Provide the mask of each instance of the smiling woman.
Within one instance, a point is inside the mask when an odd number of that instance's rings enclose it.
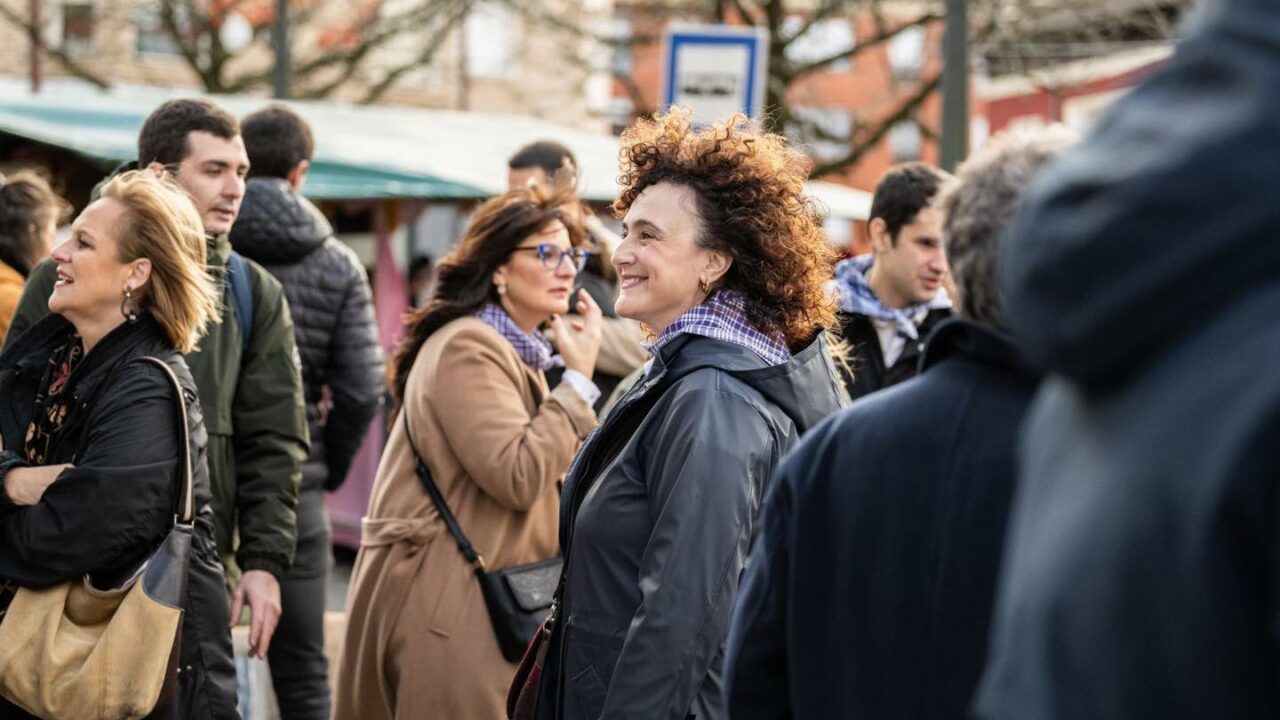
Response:
[[[181,353],[192,349],[208,323],[218,318],[217,291],[205,268],[206,245],[198,212],[181,188],[149,171],[133,171],[114,177],[74,223],[71,236],[53,250],[58,280],[49,301],[52,313],[25,331],[0,357],[0,485],[0,586],[40,588],[88,576],[96,589],[112,588],[133,574],[173,526],[181,443],[189,436],[196,509],[183,617],[176,707],[159,708],[162,717],[213,718],[215,706],[232,707],[233,674],[225,582],[215,549],[203,423],[194,384]],[[165,362],[178,377],[187,409],[187,432],[182,432],[172,385],[160,368],[139,360],[147,356]],[[0,698],[0,718],[24,718],[29,716]],[[11,599],[0,591],[0,616]]]
[[[581,450],[565,483],[561,536],[565,572],[540,687],[519,693],[523,708],[536,702],[535,717],[550,720],[592,720],[603,717],[641,717],[656,720],[720,720],[727,716],[720,696],[722,650],[740,575],[754,534],[757,507],[779,458],[807,429],[840,406],[843,397],[823,334],[834,318],[833,300],[823,288],[835,261],[815,203],[805,195],[801,160],[782,137],[758,131],[740,116],[705,130],[692,128],[686,111],[677,110],[638,124],[623,134],[621,180],[626,186],[614,209],[624,216],[624,240],[612,256],[622,282],[617,314],[643,322],[655,337],[648,373],[618,404]]]

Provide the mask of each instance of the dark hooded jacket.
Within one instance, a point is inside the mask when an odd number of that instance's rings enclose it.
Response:
[[[1119,105],[1082,149],[1063,158],[1037,187],[1005,253],[1008,311],[1032,358],[1053,372],[1030,413],[988,668],[976,704],[981,717],[1002,719],[1273,718],[1280,716],[1280,404],[1280,205],[1275,198],[1280,172],[1280,5],[1272,0],[1209,2],[1169,64]]]
[[[662,348],[649,372],[587,440],[570,470],[562,494],[561,545],[565,555],[565,586],[538,705],[538,717],[562,720],[596,720],[602,717],[653,720],[721,720],[728,716],[720,695],[724,642],[739,580],[756,527],[756,512],[778,461],[802,433],[839,407],[844,397],[823,337],[785,363],[773,366],[740,345],[684,334]]]
[[[137,324],[123,324],[100,341],[76,368],[63,391],[75,400],[48,464],[72,463],[76,467],[63,471],[36,505],[18,508],[0,499],[0,577],[28,587],[45,587],[91,574],[109,581],[126,574],[153,553],[172,526],[179,478],[177,417],[171,382],[156,367],[133,360],[147,355],[161,359],[173,369],[184,389],[197,512],[189,566],[188,591],[183,618],[178,718],[223,720],[236,718],[236,691],[225,582],[215,543],[207,458],[207,437],[193,379],[184,361],[151,316],[144,314]],[[6,450],[0,453],[0,466],[24,465],[17,450],[23,447],[37,392],[53,350],[75,331],[63,317],[49,314],[0,354],[0,429]],[[23,718],[27,715],[0,699],[0,718]]]
[[[861,400],[813,429],[782,464],[762,512],[760,535],[750,557],[730,631],[725,673],[727,703],[733,720],[874,718],[949,719],[964,717],[982,669],[1009,504],[1015,483],[1017,434],[1039,378],[1004,334],[955,318],[940,325],[927,342],[920,376]]]
[[[364,270],[352,250],[334,238],[329,223],[314,205],[296,193],[284,179],[262,177],[249,179],[239,215],[229,235],[233,248],[246,257],[256,261],[281,282],[292,316],[301,361],[304,391],[311,442],[310,458],[302,467],[302,490],[335,489],[342,483],[382,396],[383,358],[373,314],[370,291]],[[329,388],[331,405],[324,410],[324,389]]]

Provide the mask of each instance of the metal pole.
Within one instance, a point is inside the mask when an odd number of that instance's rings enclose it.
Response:
[[[276,21],[273,27],[272,36],[275,58],[275,64],[273,77],[274,97],[287,100],[290,96],[291,74],[291,57],[289,41],[289,11],[288,0],[277,0],[276,7]]]
[[[39,93],[42,85],[42,54],[40,44],[41,27],[43,23],[41,15],[41,0],[29,0],[30,30],[29,36],[30,42],[30,57],[29,61],[30,83],[32,93]]]
[[[944,170],[953,171],[967,155],[968,149],[969,96],[968,0],[947,0],[943,49],[944,60],[942,84],[943,98],[943,111],[940,164]]]

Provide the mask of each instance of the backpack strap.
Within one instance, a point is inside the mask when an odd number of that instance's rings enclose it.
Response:
[[[232,249],[229,256],[226,268],[227,272],[227,280],[230,290],[233,308],[237,324],[240,328],[242,340],[242,351],[247,352],[251,344],[253,324],[253,304],[252,289],[250,285],[248,264],[242,255]]]

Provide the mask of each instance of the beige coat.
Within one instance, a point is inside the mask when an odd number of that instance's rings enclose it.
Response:
[[[506,662],[497,645],[477,581],[415,475],[402,419],[397,416],[380,464],[349,591],[347,631],[335,691],[335,720],[498,720],[505,717],[505,695],[516,665]],[[549,558],[558,552],[559,484],[581,441],[597,421],[590,406],[567,384],[548,392],[543,374],[526,366],[502,336],[477,318],[463,318],[447,324],[425,342],[406,381],[406,405],[416,444],[463,529],[492,570]]]

